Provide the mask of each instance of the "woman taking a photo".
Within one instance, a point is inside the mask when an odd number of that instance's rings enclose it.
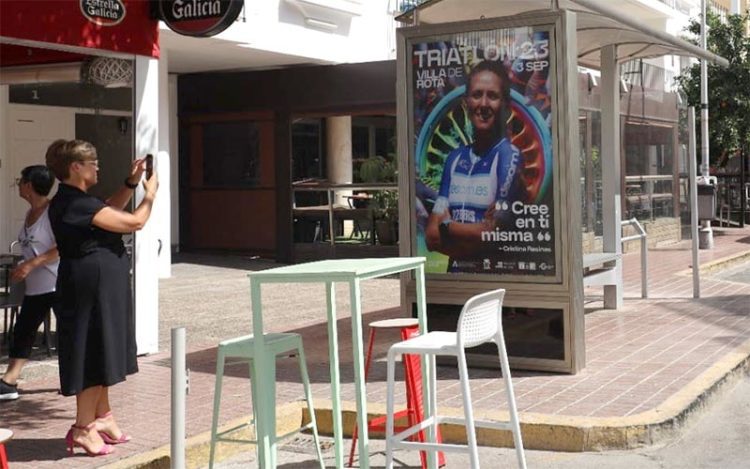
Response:
[[[113,444],[128,442],[130,438],[121,431],[114,418],[109,404],[109,387],[125,380],[126,376],[137,372],[134,313],[132,306],[129,276],[130,264],[121,235],[142,229],[149,218],[159,182],[155,174],[143,182],[145,193],[142,201],[132,213],[125,210],[145,170],[145,159],[134,161],[129,175],[121,188],[105,201],[87,193],[97,183],[99,167],[96,149],[90,143],[80,140],[72,140],[59,145],[55,151],[48,152],[47,163],[61,183],[50,205],[49,215],[60,256],[57,290],[59,295],[58,320],[58,350],[60,369],[61,393],[67,396],[76,395],[76,421],[66,436],[68,451],[72,454],[74,447],[80,446],[92,457],[112,453]]]

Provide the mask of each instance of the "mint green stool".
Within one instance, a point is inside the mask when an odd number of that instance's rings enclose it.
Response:
[[[230,438],[225,435],[255,424],[256,420],[256,406],[257,384],[253,371],[252,360],[254,356],[254,339],[252,335],[222,341],[218,346],[216,369],[213,417],[212,421],[209,463],[209,469],[213,469],[216,443],[221,442],[257,444],[257,440]],[[253,403],[253,418],[251,422],[234,427],[223,432],[217,433],[225,358],[241,358],[249,360],[252,399]],[[281,436],[275,436],[275,429],[271,433],[277,441],[288,437],[304,430],[312,429],[317,455],[321,469],[325,467],[321,451],[309,380],[301,336],[294,333],[272,333],[263,335],[267,352],[275,356],[296,351],[298,356],[301,375],[303,382],[306,401],[311,420],[308,424]],[[275,365],[272,372],[275,376]]]

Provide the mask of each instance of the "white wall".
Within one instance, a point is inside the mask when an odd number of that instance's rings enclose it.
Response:
[[[158,164],[157,168],[163,189],[161,196],[155,203],[153,216],[159,221],[158,237],[160,245],[158,256],[158,262],[159,278],[169,278],[171,274],[171,250],[172,238],[171,234],[172,224],[170,214],[172,207],[171,199],[172,191],[172,161],[170,130],[171,112],[169,86],[169,80],[167,62],[168,56],[166,51],[162,51],[158,64]]]
[[[163,220],[153,216],[158,211],[156,204],[169,206],[169,184],[167,179],[167,184],[161,183],[151,217],[143,229],[135,233],[135,292],[136,338],[138,354],[148,354],[158,352],[159,323],[158,288],[158,240],[162,231],[161,226],[170,223],[169,218]],[[135,108],[135,124],[134,141],[135,155],[158,154],[159,96],[159,60],[138,56],[135,60],[135,82],[133,88]],[[144,197],[143,186],[136,188],[135,201],[137,206]]]
[[[169,133],[169,146],[171,155],[170,160],[170,170],[171,176],[170,181],[171,203],[171,238],[170,242],[172,250],[177,250],[180,242],[179,233],[179,157],[178,134],[179,127],[177,101],[177,75],[169,75],[168,80],[168,99],[169,119],[170,125],[168,129]],[[159,130],[164,131],[164,127]]]
[[[627,0],[623,2],[614,2],[611,6],[626,14],[637,17],[651,27],[675,36],[681,36],[685,34],[685,29],[689,24],[691,16],[699,12],[700,0],[679,0],[684,7],[690,9],[690,15],[686,15],[677,9],[671,7],[659,0]],[[681,62],[678,56],[665,56],[651,59],[644,61],[667,71],[667,76],[665,80],[665,89],[673,90],[675,86],[672,78],[680,74]]]
[[[363,62],[395,58],[395,25],[391,9],[396,0],[250,0],[245,3],[245,22],[238,21],[220,34],[209,39],[197,39],[176,36],[161,23],[162,43],[172,51],[181,51],[170,62],[170,71],[180,71],[179,66],[173,67],[181,60],[189,60],[188,55],[193,54],[197,55],[209,51],[215,55],[225,55],[238,58],[232,67],[220,68],[255,69],[305,63],[309,64]]]

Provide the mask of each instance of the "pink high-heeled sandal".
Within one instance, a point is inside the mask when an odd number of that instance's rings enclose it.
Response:
[[[114,451],[114,446],[105,443],[99,451],[95,452],[82,443],[75,441],[73,435],[74,430],[78,430],[87,432],[93,429],[95,425],[95,421],[86,426],[72,425],[65,437],[68,454],[73,456],[75,447],[79,447],[83,448],[87,455],[92,457],[108,455]]]
[[[116,439],[111,435],[105,431],[97,431],[105,443],[112,445],[120,444],[129,442],[132,438],[128,435],[122,433],[120,437]],[[112,415],[111,410],[101,416],[97,417],[97,420],[101,421],[106,419]]]

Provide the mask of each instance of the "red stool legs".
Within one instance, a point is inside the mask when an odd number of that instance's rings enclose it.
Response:
[[[366,383],[369,372],[371,361],[376,329],[371,327],[369,331],[368,344],[368,349],[365,362],[364,376],[364,380]],[[349,458],[348,467],[352,467],[354,458],[355,452],[358,436],[358,428],[355,422],[354,428],[352,434],[352,441]]]
[[[0,444],[0,469],[9,469],[9,468],[5,446],[4,444]]]
[[[13,432],[9,429],[5,428],[0,428],[0,469],[8,469],[9,467],[8,461],[5,444],[10,441],[13,436]]]
[[[422,382],[420,357],[415,355],[404,355],[403,359],[407,397],[407,409],[394,413],[394,420],[407,416],[407,426],[399,426],[393,428],[397,432],[405,430],[423,420],[422,401],[422,391],[421,386]],[[364,375],[366,381],[369,374],[376,331],[377,327],[371,326],[368,341],[368,349],[366,357]],[[368,423],[368,430],[385,431],[386,416],[371,419]],[[401,339],[405,340],[420,333],[417,324],[408,326],[400,327]],[[349,458],[348,467],[352,467],[358,435],[358,430],[355,424],[352,434],[352,443]],[[426,469],[427,465],[426,452],[422,451],[420,455],[422,468]],[[438,452],[438,466],[445,466],[445,457],[443,452]],[[420,442],[425,442],[425,433],[421,431],[414,436]],[[442,441],[440,433],[438,430],[437,443]]]

